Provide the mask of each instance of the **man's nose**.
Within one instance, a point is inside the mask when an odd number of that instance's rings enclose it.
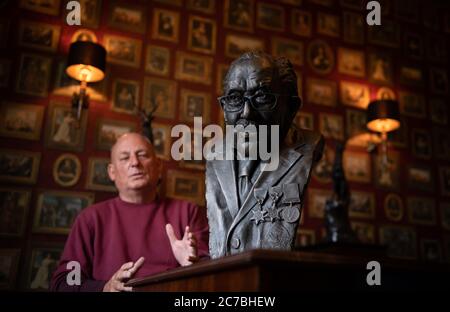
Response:
[[[251,110],[250,100],[248,98],[244,98],[244,107],[240,115],[241,118],[243,119],[247,119],[249,117]]]
[[[132,154],[130,157],[130,165],[133,166],[137,166],[139,164],[139,160],[137,156],[137,155]]]

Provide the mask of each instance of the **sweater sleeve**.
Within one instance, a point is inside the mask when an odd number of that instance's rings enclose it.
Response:
[[[74,222],[69,236],[66,242],[65,247],[57,268],[53,274],[51,279],[50,290],[54,291],[77,292],[102,291],[106,281],[94,280],[92,273],[94,250],[94,231],[89,222],[88,214],[84,213],[81,213]],[[67,268],[67,264],[72,261],[77,261],[80,265],[80,285],[68,285],[67,280],[67,275],[72,271]]]
[[[201,259],[209,259],[209,245],[208,241],[209,235],[209,228],[205,208],[199,207],[197,205],[193,205],[193,208],[191,212],[190,217],[189,224],[192,231],[196,237],[198,242],[198,257]]]

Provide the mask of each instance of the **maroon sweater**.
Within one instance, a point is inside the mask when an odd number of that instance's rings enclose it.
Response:
[[[105,284],[124,263],[135,260],[142,256],[146,259],[143,264],[133,277],[143,277],[174,268],[179,266],[172,252],[170,243],[165,230],[166,223],[171,223],[178,238],[182,238],[186,225],[194,232],[198,240],[198,253],[200,257],[208,257],[208,238],[209,232],[205,210],[193,204],[178,200],[166,199],[145,205],[128,203],[116,198],[90,206],[81,212],[74,223],[58,266],[52,277],[50,289],[56,291],[102,291]],[[81,286],[69,286],[66,282],[66,275],[70,272],[66,268],[66,264],[71,261],[79,261],[81,268]]]

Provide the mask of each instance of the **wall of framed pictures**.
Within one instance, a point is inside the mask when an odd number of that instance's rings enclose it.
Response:
[[[202,116],[205,123],[224,123],[216,99],[221,93],[221,82],[231,61],[245,51],[258,49],[291,59],[297,73],[299,91],[304,103],[295,120],[297,126],[322,132],[327,141],[324,156],[315,169],[307,192],[297,243],[302,246],[318,242],[324,237],[323,222],[323,206],[331,191],[331,172],[336,140],[351,137],[344,156],[344,165],[352,192],[350,210],[351,223],[361,241],[369,243],[388,243],[390,256],[399,258],[433,262],[450,261],[450,198],[449,63],[450,7],[441,1],[381,0],[382,26],[369,27],[365,22],[365,0],[153,0],[81,0],[82,26],[68,26],[65,22],[67,0],[37,1],[4,1],[0,14],[0,288],[45,289],[48,285],[48,275],[57,261],[74,218],[86,205],[113,197],[115,189],[106,172],[110,148],[117,136],[127,131],[140,129],[139,109],[147,113],[156,105],[153,134],[157,153],[165,162],[166,176],[160,191],[169,196],[190,200],[204,206],[204,162],[196,160],[177,162],[170,158],[170,126],[182,123],[193,127],[193,116]],[[79,83],[68,78],[64,71],[69,44],[76,40],[88,40],[102,43],[109,53],[106,80],[88,86],[90,105],[77,124],[70,108],[71,97]],[[402,118],[402,128],[389,136],[389,160],[387,168],[382,168],[378,153],[368,153],[359,134],[365,129],[365,109],[369,101],[376,98],[394,98],[399,101]]]

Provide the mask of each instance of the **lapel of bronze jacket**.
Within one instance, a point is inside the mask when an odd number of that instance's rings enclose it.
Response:
[[[221,186],[221,190],[214,190],[214,192],[223,192],[225,198],[227,203],[227,206],[233,218],[237,215],[239,209],[237,193],[237,189],[236,174],[233,162],[232,160],[217,160],[213,162],[216,176]]]

